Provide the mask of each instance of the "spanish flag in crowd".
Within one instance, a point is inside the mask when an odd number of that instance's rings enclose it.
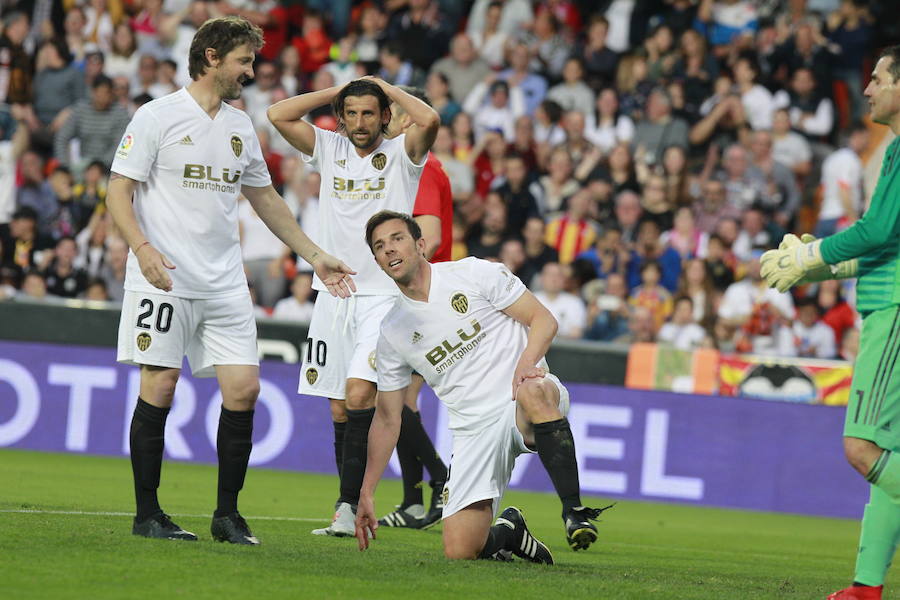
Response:
[[[847,405],[852,375],[852,364],[842,361],[767,357],[741,354],[723,354],[713,349],[704,349],[688,352],[655,344],[635,344],[630,349],[626,378],[626,387],[641,389],[654,389],[699,394],[750,397],[771,400],[836,405]]]

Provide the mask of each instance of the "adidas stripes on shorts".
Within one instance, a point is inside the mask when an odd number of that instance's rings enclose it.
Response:
[[[887,450],[900,450],[900,374],[898,370],[898,357],[900,353],[900,306],[895,305],[871,313],[864,318],[860,339],[860,348],[854,367],[849,401],[845,418],[844,436],[868,440]]]

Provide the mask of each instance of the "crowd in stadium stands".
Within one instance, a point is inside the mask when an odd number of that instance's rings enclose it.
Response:
[[[187,49],[198,26],[211,16],[240,13],[265,29],[266,44],[257,60],[255,80],[234,104],[251,115],[275,183],[305,230],[315,237],[320,179],[266,120],[266,107],[288,96],[376,74],[391,83],[423,87],[443,121],[433,149],[451,180],[454,199],[453,259],[472,256],[502,261],[527,284],[560,320],[559,337],[621,342],[659,341],[684,349],[704,347],[787,356],[854,359],[858,334],[851,285],[830,281],[791,295],[766,288],[759,276],[759,256],[789,231],[829,235],[855,222],[864,209],[862,160],[871,143],[862,91],[879,47],[898,41],[898,21],[881,14],[893,3],[858,0],[364,0],[311,0],[279,3],[272,0],[0,0],[3,15],[0,47],[0,298],[79,298],[121,302],[127,245],[116,235],[104,203],[109,166],[127,122],[138,106],[188,84]],[[239,219],[247,274],[261,315],[308,321],[312,306],[309,267],[296,260],[243,201]],[[334,129],[336,118],[327,106],[309,115],[315,126]]]

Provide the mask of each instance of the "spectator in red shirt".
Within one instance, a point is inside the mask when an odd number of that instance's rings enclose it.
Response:
[[[475,178],[476,193],[483,198],[487,195],[496,177],[503,175],[504,161],[506,150],[506,143],[501,133],[497,131],[488,131],[476,145],[472,152],[475,157],[473,166],[475,173]]]
[[[321,14],[317,10],[309,9],[304,16],[301,36],[293,38],[292,43],[297,49],[300,56],[301,72],[308,73],[315,73],[323,65],[329,61],[332,42],[325,31]]]
[[[453,205],[452,193],[449,180],[436,156],[430,151],[420,181],[414,208],[413,215],[420,226],[426,243],[425,251],[426,257],[432,262],[442,262],[451,260]]]
[[[537,6],[536,14],[539,15],[549,11],[558,21],[568,29],[569,36],[573,36],[581,32],[582,24],[581,16],[575,3],[565,0],[545,0]]]
[[[817,303],[824,309],[824,313],[821,320],[833,329],[837,344],[839,348],[847,331],[854,328],[857,316],[855,311],[843,297],[841,290],[841,282],[837,280],[827,280],[820,283],[817,293]]]

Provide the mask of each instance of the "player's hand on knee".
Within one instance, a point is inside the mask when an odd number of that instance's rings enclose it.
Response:
[[[520,361],[515,370],[513,380],[513,399],[515,402],[519,388],[527,379],[536,378],[543,378],[546,374],[546,370],[540,367],[532,365],[524,364]]]
[[[161,253],[151,245],[146,244],[138,248],[136,255],[138,259],[141,271],[148,282],[156,288],[166,291],[171,291],[173,286],[171,278],[165,270],[174,270],[176,267]]]
[[[355,524],[355,534],[357,538],[360,551],[366,550],[369,546],[369,539],[375,539],[378,526],[378,521],[375,515],[374,501],[371,496],[367,497],[361,495],[357,508],[357,514]]]

